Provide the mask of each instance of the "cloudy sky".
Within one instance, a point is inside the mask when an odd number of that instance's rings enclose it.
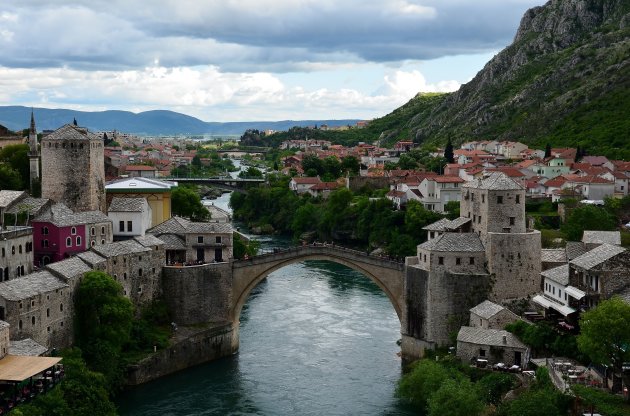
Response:
[[[169,109],[212,121],[356,118],[367,119],[384,115],[405,102],[420,91],[453,91],[473,77],[491,57],[512,41],[524,10],[543,4],[542,0],[140,0],[2,0],[0,4],[0,105],[18,105],[91,111],[113,109],[137,112],[154,109]]]

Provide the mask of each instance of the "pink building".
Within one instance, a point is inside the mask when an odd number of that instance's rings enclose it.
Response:
[[[34,264],[40,266],[59,261],[87,250],[91,247],[107,244],[113,242],[111,220],[103,213],[99,211],[92,211],[75,213],[63,204],[55,204],[50,211],[32,220],[34,249]]]

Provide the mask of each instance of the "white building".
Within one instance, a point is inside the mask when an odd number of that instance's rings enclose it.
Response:
[[[146,199],[142,198],[130,198],[114,197],[109,205],[108,216],[111,220],[113,224],[113,235],[115,241],[119,240],[128,239],[137,236],[144,236],[147,229],[151,228],[152,215],[152,211]]]
[[[461,190],[460,185],[465,182],[463,179],[453,176],[437,176],[426,178],[420,183],[419,190],[423,197],[422,203],[426,209],[438,212],[444,212],[446,204],[451,201],[461,201]]]

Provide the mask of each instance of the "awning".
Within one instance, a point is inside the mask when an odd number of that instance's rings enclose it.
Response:
[[[572,297],[578,300],[582,299],[586,294],[582,291],[572,286],[567,286],[565,290],[566,293]]]
[[[552,303],[541,295],[536,295],[532,300],[542,306],[546,308],[550,308],[552,305]]]
[[[5,357],[0,360],[0,380],[7,381],[13,381],[20,382],[40,373],[41,373],[58,363],[63,358],[59,357],[45,357],[23,356],[6,355]]]
[[[551,303],[551,308],[561,313],[563,316],[567,316],[572,313],[576,312],[576,310],[567,306],[553,303]]]

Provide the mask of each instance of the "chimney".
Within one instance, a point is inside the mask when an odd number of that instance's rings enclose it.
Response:
[[[503,344],[506,345],[507,343],[507,337],[508,336],[504,335],[502,337]]]

